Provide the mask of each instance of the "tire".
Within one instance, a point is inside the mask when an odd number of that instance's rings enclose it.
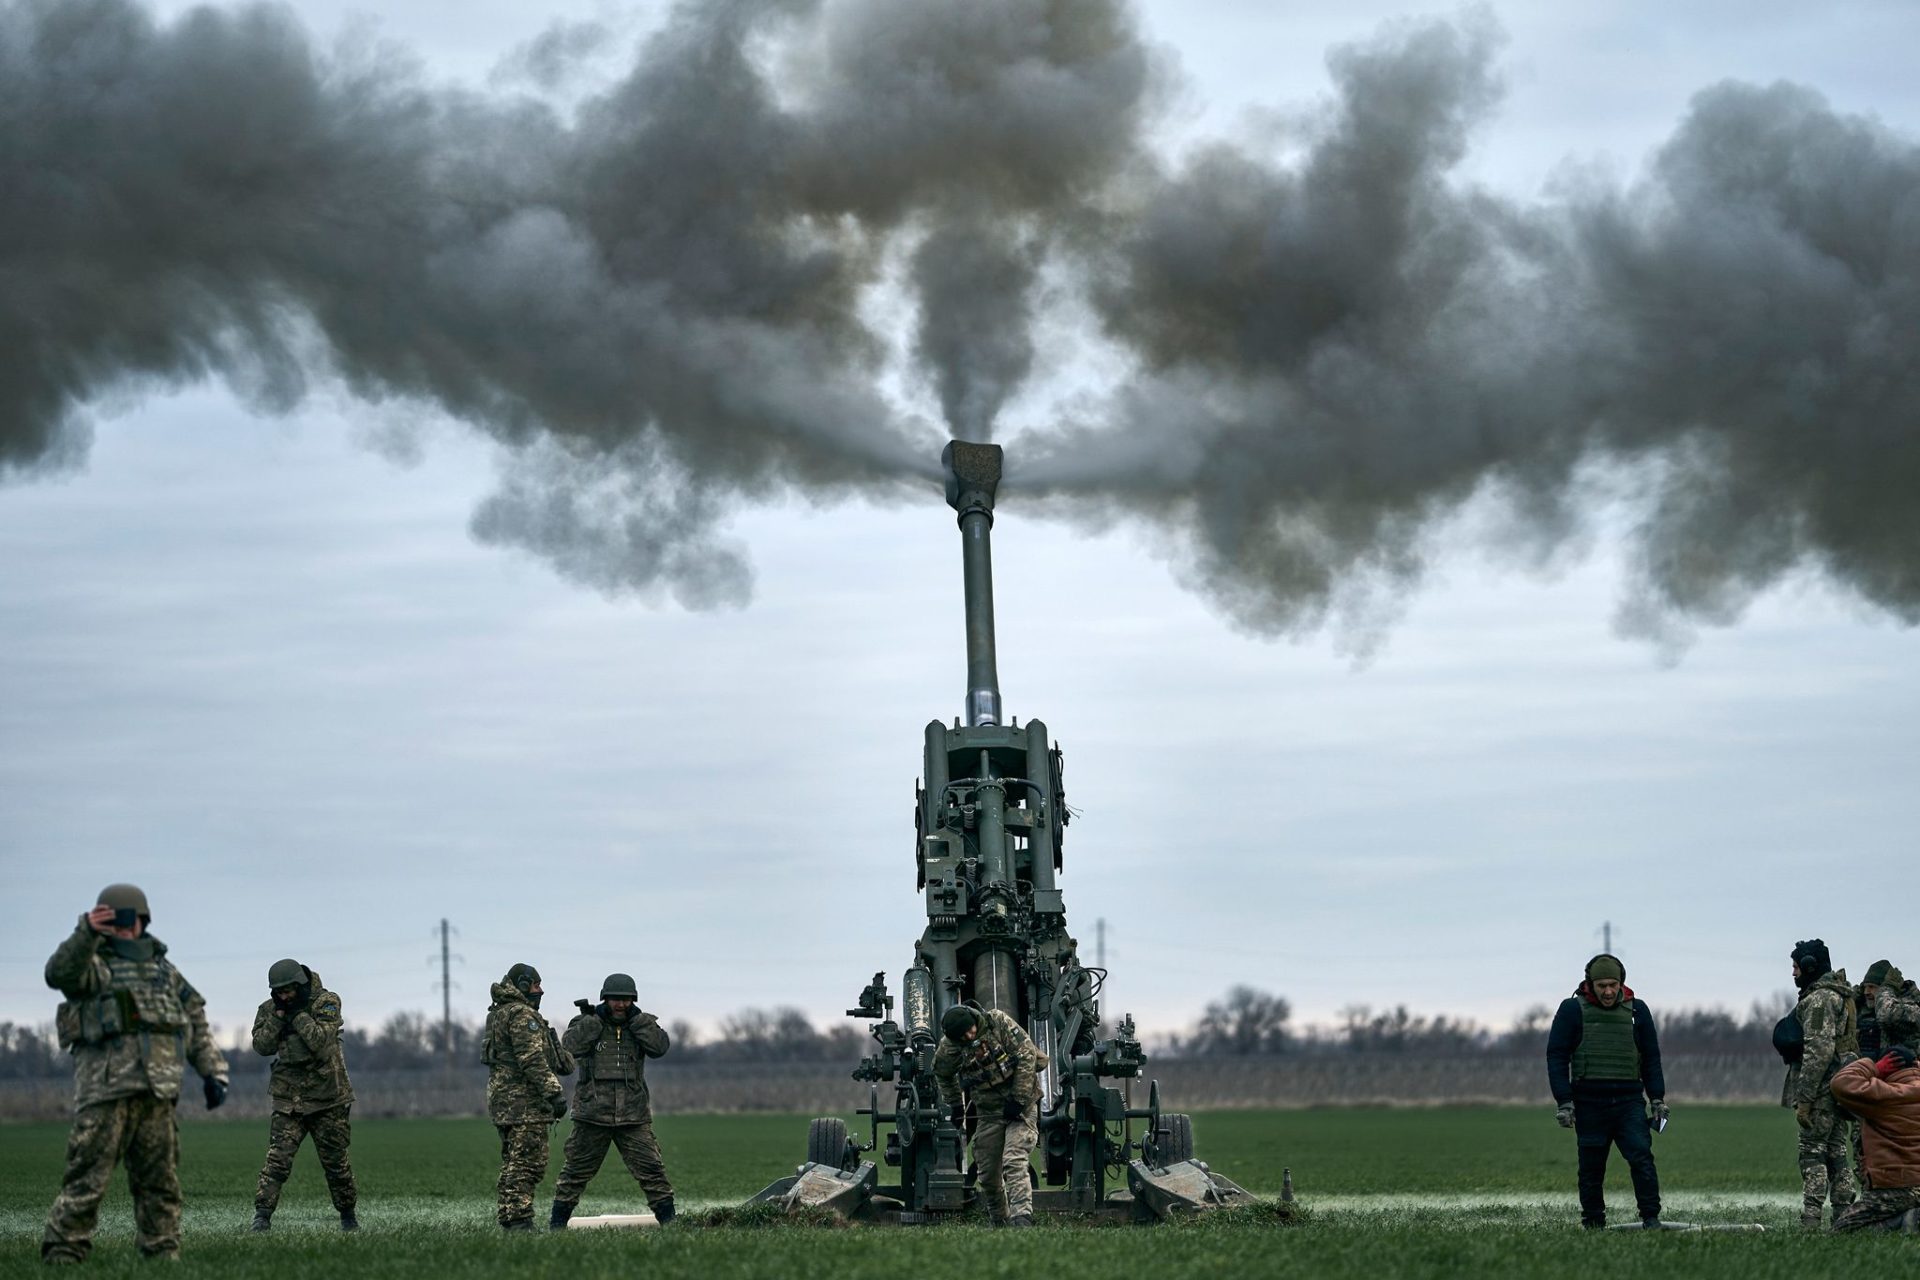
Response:
[[[842,1169],[846,1156],[848,1130],[845,1120],[837,1118],[815,1118],[809,1122],[807,1145],[807,1162],[822,1164],[834,1169]]]
[[[1159,1155],[1163,1166],[1192,1159],[1194,1154],[1194,1143],[1191,1116],[1180,1113],[1164,1113],[1161,1118],[1161,1123],[1166,1133],[1159,1143]]]

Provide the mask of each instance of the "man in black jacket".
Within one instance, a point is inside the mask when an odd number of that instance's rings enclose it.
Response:
[[[1650,1133],[1665,1126],[1668,1113],[1656,1031],[1651,1014],[1624,983],[1624,965],[1614,956],[1601,953],[1587,963],[1584,982],[1559,1007],[1551,1027],[1546,1052],[1549,1081],[1561,1126],[1575,1128],[1578,1146],[1578,1184],[1583,1226],[1596,1228],[1605,1226],[1604,1179],[1610,1146],[1617,1144],[1629,1167],[1642,1226],[1658,1228],[1661,1207]]]

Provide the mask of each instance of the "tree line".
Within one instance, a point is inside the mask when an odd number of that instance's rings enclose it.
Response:
[[[1282,996],[1240,984],[1206,1006],[1200,1018],[1186,1031],[1165,1038],[1164,1050],[1175,1057],[1216,1057],[1354,1053],[1476,1053],[1522,1055],[1542,1053],[1554,1010],[1538,1004],[1520,1013],[1508,1028],[1494,1030],[1465,1017],[1414,1014],[1404,1004],[1383,1010],[1359,1003],[1341,1010],[1332,1024],[1294,1024],[1290,1003]],[[1721,1007],[1682,1007],[1654,1013],[1663,1053],[1771,1054],[1773,1027],[1796,1002],[1792,992],[1777,992],[1770,1000],[1755,1000],[1743,1015]]]
[[[675,1060],[729,1063],[849,1062],[870,1051],[872,1043],[863,1028],[843,1023],[821,1031],[796,1007],[746,1008],[723,1019],[712,1038],[704,1038],[686,1021],[667,1023]],[[342,1031],[342,1046],[351,1071],[438,1070],[450,1060],[460,1067],[478,1066],[483,1027],[481,1022],[455,1019],[448,1029],[440,1019],[419,1011],[394,1013],[375,1030],[349,1024]],[[33,1027],[0,1021],[0,1079],[66,1075],[70,1070],[69,1056],[58,1048],[51,1025]],[[236,1029],[223,1045],[235,1073],[265,1072],[270,1060],[252,1052],[247,1028]]]
[[[1493,1030],[1464,1017],[1416,1014],[1402,1004],[1385,1010],[1359,1004],[1343,1009],[1332,1024],[1295,1024],[1290,1003],[1282,996],[1240,984],[1208,1004],[1194,1024],[1153,1047],[1168,1056],[1201,1058],[1342,1053],[1536,1054],[1542,1052],[1552,1011],[1544,1004],[1525,1010],[1508,1028]],[[852,1063],[873,1047],[865,1028],[849,1021],[818,1029],[797,1007],[745,1008],[723,1019],[711,1038],[704,1038],[685,1020],[668,1023],[675,1061],[749,1064]],[[1743,1016],[1723,1008],[1682,1008],[1656,1013],[1662,1048],[1667,1053],[1770,1053],[1773,1025],[1793,1003],[1791,993],[1779,993],[1770,1001],[1755,1001]],[[442,1021],[421,1012],[400,1012],[372,1030],[350,1025],[343,1030],[343,1048],[353,1070],[429,1070],[443,1067],[449,1058]],[[0,1021],[0,1078],[30,1078],[63,1075],[70,1069],[68,1056],[57,1048],[50,1025],[32,1027]],[[457,1019],[451,1025],[453,1064],[466,1067],[479,1064],[482,1025]],[[252,1052],[245,1030],[236,1030],[226,1048],[235,1072],[266,1071],[268,1060]]]

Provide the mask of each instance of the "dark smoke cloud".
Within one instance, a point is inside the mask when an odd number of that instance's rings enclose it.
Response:
[[[1790,86],[1709,88],[1634,187],[1570,178],[1551,205],[1524,205],[1472,189],[1456,170],[1499,98],[1497,30],[1487,18],[1401,24],[1330,56],[1336,94],[1277,155],[1217,144],[1170,162],[1145,142],[1166,74],[1121,0],[695,0],[676,6],[615,81],[563,111],[539,99],[434,88],[404,56],[321,50],[283,9],[200,10],[163,26],[130,0],[0,1],[0,474],[73,464],[85,454],[88,409],[140,390],[218,376],[263,410],[284,412],[325,381],[373,402],[434,407],[488,432],[508,455],[499,491],[474,514],[476,537],[534,550],[570,578],[606,591],[665,592],[695,608],[743,602],[752,573],[724,524],[743,501],[898,494],[925,483],[943,434],[988,438],[1030,376],[1050,290],[1091,316],[1130,374],[1092,405],[1077,400],[1016,438],[1009,460],[1014,500],[1092,520],[1141,519],[1163,530],[1188,580],[1252,630],[1295,633],[1335,619],[1364,641],[1424,578],[1438,529],[1482,497],[1504,509],[1499,545],[1541,558],[1580,544],[1600,497],[1624,495],[1637,519],[1626,626],[1661,635],[1734,619],[1755,595],[1793,574],[1818,573],[1909,624],[1920,618],[1920,150]],[[562,100],[581,62],[606,70],[607,30],[557,27],[510,57],[501,76]],[[939,401],[944,431],[891,399],[901,362]],[[868,304],[894,289],[919,311],[905,336],[878,327]]]
[[[336,378],[365,400],[426,403],[487,430],[520,457],[474,522],[480,537],[537,549],[570,576],[608,589],[668,587],[691,603],[739,601],[748,581],[740,556],[717,532],[734,504],[796,490],[819,500],[925,482],[943,433],[904,414],[876,389],[887,345],[858,312],[895,238],[945,232],[962,198],[979,256],[1019,218],[1072,222],[1075,203],[1133,142],[1148,66],[1120,9],[1099,0],[1008,0],[974,7],[924,0],[682,4],[644,45],[628,76],[565,118],[539,101],[432,89],[405,59],[321,53],[287,10],[263,6],[198,10],[165,26],[129,0],[0,1],[0,286],[0,470],[33,470],[84,452],[87,407],[129,390],[221,376],[265,410],[291,409],[318,377]],[[968,386],[1021,373],[949,336],[930,352]],[[591,47],[591,32],[559,32],[525,51],[528,74],[544,74]],[[1002,391],[966,391],[974,431]],[[770,77],[768,48],[801,99],[783,104]],[[940,299],[982,313],[951,280],[937,283]]]
[[[1034,357],[1032,289],[1037,275],[1036,255],[1025,247],[971,227],[954,226],[929,235],[912,257],[912,282],[920,303],[920,321],[914,350],[923,367],[932,369],[945,419],[961,439],[986,440],[1005,401],[1030,373]]]
[[[1364,645],[1426,573],[1436,530],[1479,495],[1505,504],[1501,536],[1540,557],[1582,539],[1596,473],[1626,493],[1638,517],[1623,627],[1674,642],[1695,622],[1732,622],[1757,593],[1795,573],[1816,570],[1909,624],[1920,616],[1920,303],[1920,149],[1867,121],[1839,116],[1809,90],[1722,85],[1704,92],[1642,182],[1628,192],[1575,182],[1554,207],[1524,208],[1473,190],[1450,175],[1496,95],[1491,27],[1474,21],[1401,27],[1331,59],[1339,96],[1295,164],[1216,147],[1150,189],[1102,270],[1098,300],[1107,329],[1139,357],[1141,373],[1072,427],[1018,442],[1020,476],[1104,520],[1140,514],[1169,530],[1190,579],[1244,626],[1266,632],[1302,632],[1338,617]]]

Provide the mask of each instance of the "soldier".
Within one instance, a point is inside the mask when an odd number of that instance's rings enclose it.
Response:
[[[1899,1039],[1883,1040],[1877,1014],[1875,996],[1890,967],[1890,962],[1880,959],[1869,966],[1861,982],[1854,990],[1851,997],[1855,1012],[1857,1052],[1870,1061],[1882,1057],[1883,1045],[1895,1043]],[[1856,1119],[1849,1125],[1852,1162],[1859,1188],[1863,1194],[1871,1185],[1864,1152],[1865,1127]]]
[[[332,1202],[344,1231],[357,1230],[355,1183],[349,1160],[351,1089],[340,1041],[342,1018],[340,997],[323,987],[317,975],[294,959],[275,961],[268,973],[270,996],[258,1009],[252,1032],[252,1046],[259,1055],[273,1057],[270,1085],[272,1104],[269,1150],[257,1186],[252,1230],[267,1232],[300,1143],[310,1134],[324,1172]]]
[[[1914,1049],[1897,1043],[1876,1061],[1860,1057],[1839,1069],[1831,1083],[1832,1096],[1861,1120],[1866,1171],[1871,1175],[1871,1188],[1834,1218],[1834,1231],[1913,1228],[1920,1217],[1920,1069],[1916,1069]]]
[[[1882,1040],[1885,1045],[1901,1044],[1909,1046],[1920,1046],[1920,985],[1904,977],[1899,969],[1886,961],[1878,961],[1868,971],[1870,991]]]
[[[75,1263],[88,1257],[100,1203],[116,1163],[124,1161],[135,1206],[137,1247],[145,1257],[178,1259],[182,1197],[177,1170],[179,1146],[175,1110],[187,1062],[201,1075],[207,1109],[219,1107],[228,1093],[229,1066],[210,1036],[202,998],[166,957],[167,946],[146,932],[152,919],[145,893],[131,884],[108,885],[46,964],[45,982],[67,997],[56,1012],[59,1044],[75,1058],[76,1114],[69,1140],[64,1182],[45,1223],[41,1254],[47,1263]]]
[[[491,990],[492,1000],[485,1026],[482,1059],[490,1068],[487,1092],[489,1114],[501,1137],[502,1167],[497,1186],[497,1219],[505,1231],[533,1230],[533,1194],[549,1166],[549,1127],[567,1113],[566,1095],[557,1077],[572,1073],[575,1064],[550,1025],[537,1012],[543,992],[538,971],[529,964],[514,964]]]
[[[1833,970],[1826,945],[1818,938],[1797,942],[1791,954],[1794,980],[1801,994],[1789,1023],[1797,1023],[1799,1038],[1797,1053],[1789,1046],[1781,1051],[1790,1060],[1781,1104],[1794,1110],[1799,1127],[1798,1159],[1803,1183],[1802,1228],[1819,1228],[1823,1204],[1830,1199],[1835,1218],[1856,1198],[1855,1178],[1848,1159],[1848,1123],[1836,1105],[1830,1088],[1834,1075],[1857,1052],[1857,1027],[1852,993],[1843,970]]]
[[[993,1224],[1027,1228],[1033,1224],[1029,1160],[1037,1139],[1038,1070],[1044,1065],[1043,1057],[1019,1023],[1000,1010],[984,1011],[958,1004],[941,1017],[942,1038],[934,1057],[933,1067],[943,1103],[951,1109],[954,1126],[963,1130],[966,1106],[970,1102],[975,1114],[973,1149],[979,1184]]]
[[[564,1229],[587,1185],[599,1170],[610,1144],[617,1148],[628,1170],[638,1182],[657,1221],[663,1225],[675,1217],[673,1193],[651,1125],[650,1096],[645,1077],[645,1060],[663,1056],[670,1047],[669,1037],[654,1015],[638,1009],[636,981],[627,974],[613,973],[603,981],[598,1008],[578,1000],[581,1012],[571,1021],[561,1043],[579,1063],[580,1079],[574,1095],[574,1122],[565,1147],[565,1163],[557,1182],[550,1217],[550,1229]]]
[[[1624,964],[1605,952],[1588,961],[1581,985],[1560,1005],[1550,1029],[1546,1053],[1550,1086],[1557,1104],[1557,1123],[1576,1130],[1578,1154],[1577,1181],[1584,1228],[1605,1227],[1604,1177],[1611,1146],[1617,1145],[1630,1170],[1641,1225],[1657,1230],[1661,1205],[1651,1134],[1667,1122],[1662,1064],[1654,1020],[1646,1005],[1624,983]]]

